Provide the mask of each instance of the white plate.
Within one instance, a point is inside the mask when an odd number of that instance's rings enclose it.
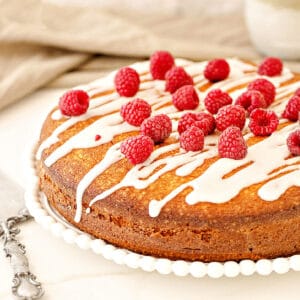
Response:
[[[155,270],[161,274],[166,274],[173,273],[178,276],[184,276],[191,275],[198,278],[203,277],[207,275],[212,278],[218,278],[223,276],[230,277],[235,277],[240,274],[248,276],[257,273],[261,275],[268,275],[274,272],[282,275],[290,270],[300,271],[300,255],[295,255],[287,258],[263,259],[257,261],[247,260],[243,260],[239,262],[229,261],[223,263],[217,262],[204,263],[199,261],[192,262],[181,260],[174,260],[143,255],[119,248],[107,243],[100,239],[97,239],[81,231],[70,224],[60,215],[50,207],[46,198],[39,189],[39,181],[35,167],[34,148],[30,152],[29,166],[26,166],[29,179],[27,185],[25,196],[26,205],[30,213],[39,224],[56,236],[63,238],[65,242],[76,245],[82,249],[89,249],[109,260],[113,260],[116,264],[124,264],[131,268],[140,268],[145,271],[150,272]]]

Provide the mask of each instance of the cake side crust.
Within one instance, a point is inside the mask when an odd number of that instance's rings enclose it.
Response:
[[[128,210],[117,207],[113,210],[110,205],[106,205],[105,200],[99,205],[94,206],[89,214],[83,214],[81,222],[77,224],[74,220],[76,205],[73,197],[68,195],[69,191],[52,182],[51,178],[41,167],[40,171],[41,185],[42,189],[50,203],[66,220],[83,231],[88,233],[95,237],[100,238],[119,247],[128,249],[142,254],[173,259],[181,259],[193,261],[200,260],[205,262],[250,259],[257,260],[263,258],[273,258],[281,256],[289,256],[300,252],[300,241],[297,237],[300,229],[300,205],[293,209],[275,214],[269,214],[260,219],[256,217],[251,220],[248,215],[246,219],[231,219],[223,220],[219,218],[212,220],[201,220],[197,226],[188,224],[181,219],[175,216],[169,222],[159,217],[154,220],[149,217],[128,213]],[[295,196],[295,191],[288,191],[284,197]],[[118,203],[117,195],[108,202]]]

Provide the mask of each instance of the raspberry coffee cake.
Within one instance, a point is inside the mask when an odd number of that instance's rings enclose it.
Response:
[[[48,199],[50,205],[68,221],[81,230],[123,248],[144,254],[175,259],[213,261],[272,258],[300,253],[300,134],[299,123],[300,101],[300,76],[287,69],[278,58],[266,58],[258,67],[253,63],[234,58],[213,60],[208,62],[193,62],[181,59],[175,59],[167,51],[156,51],[148,61],[137,63],[114,72],[104,78],[67,92],[61,96],[58,105],[48,116],[43,126],[36,155],[41,189]]]

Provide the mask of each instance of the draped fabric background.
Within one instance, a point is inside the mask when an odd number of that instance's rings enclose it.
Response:
[[[138,1],[139,5],[130,11],[130,4],[134,3],[128,0],[124,2],[124,8],[113,9],[113,5],[104,5],[105,1],[97,0],[91,1],[94,5],[86,5],[87,1],[74,0],[70,1],[43,0],[0,0],[0,109],[38,88],[48,84],[52,86],[63,86],[67,87],[92,80],[110,70],[139,59],[148,57],[152,52],[158,49],[167,49],[177,56],[200,60],[205,58],[236,56],[247,59],[256,59],[260,57],[251,44],[243,19],[241,0],[235,0],[237,6],[223,4],[222,9],[214,12],[208,9],[204,10],[199,4],[187,11],[187,7],[182,5],[182,1],[170,0],[165,2],[160,11],[156,6],[149,6],[149,0],[145,0],[145,13],[142,13],[142,1]],[[295,69],[299,68],[299,64],[292,64]],[[215,0],[221,9],[221,1]],[[156,0],[152,3],[158,3],[162,1]]]

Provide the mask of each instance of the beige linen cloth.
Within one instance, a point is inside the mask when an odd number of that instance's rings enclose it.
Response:
[[[48,83],[67,71],[79,68],[80,72],[73,72],[73,76],[65,77],[65,83],[69,84],[86,81],[96,75],[101,75],[96,69],[114,69],[114,60],[105,58],[99,55],[105,55],[122,57],[143,58],[148,56],[157,49],[167,49],[177,56],[193,59],[202,59],[216,57],[238,56],[249,59],[256,59],[260,56],[253,48],[243,21],[243,14],[203,15],[190,17],[178,15],[142,15],[126,13],[113,13],[100,8],[87,6],[82,7],[61,5],[38,0],[0,0],[0,109],[38,88]],[[131,60],[118,58],[118,64],[125,64]],[[94,76],[86,76],[89,70],[94,70]]]

